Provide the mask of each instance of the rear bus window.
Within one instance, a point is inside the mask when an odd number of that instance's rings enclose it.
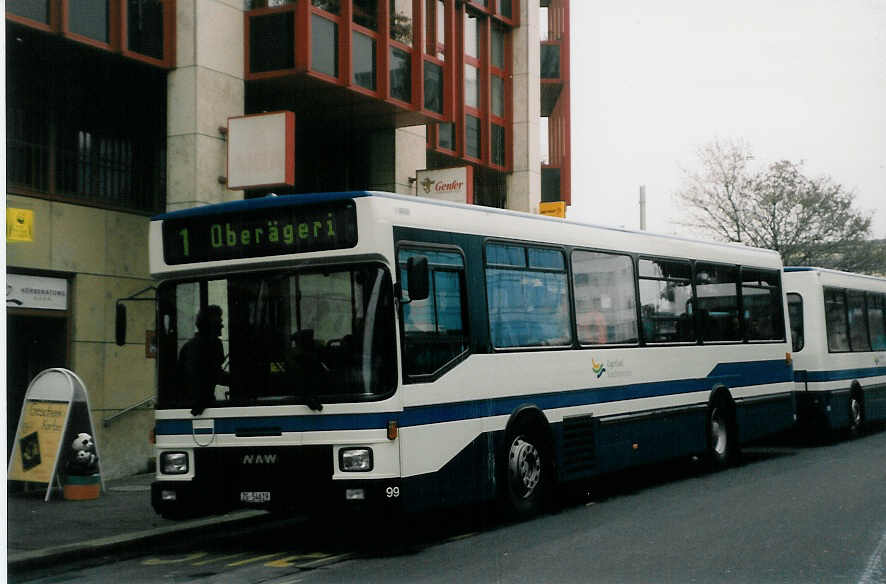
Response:
[[[784,340],[784,321],[780,281],[780,275],[778,271],[743,268],[741,272],[741,285],[743,317],[747,340],[751,341],[766,340]]]

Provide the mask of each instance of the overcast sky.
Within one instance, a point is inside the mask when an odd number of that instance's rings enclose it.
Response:
[[[739,3],[723,0],[572,0],[572,206],[567,214],[571,219],[630,228],[639,228],[638,187],[646,185],[648,230],[669,233],[687,233],[673,222],[681,215],[671,196],[683,181],[682,168],[697,168],[697,148],[715,138],[745,139],[759,164],[780,160],[805,161],[807,175],[826,174],[856,193],[857,208],[875,212],[873,236],[886,238],[886,0],[745,0]]]

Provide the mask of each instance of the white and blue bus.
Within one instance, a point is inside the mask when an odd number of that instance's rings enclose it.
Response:
[[[798,412],[804,425],[811,429],[821,428],[857,432],[864,422],[886,419],[886,279],[819,268],[786,267],[784,277],[792,336]]]
[[[706,454],[719,465],[732,461],[742,443],[791,427],[796,420],[780,256],[772,251],[585,225],[547,217],[375,192],[352,192],[265,197],[174,212],[155,217],[151,224],[150,265],[158,283],[158,397],[156,407],[157,476],[151,492],[154,509],[167,516],[248,506],[306,509],[355,505],[409,510],[498,499],[517,516],[535,513],[557,483],[678,457]],[[186,360],[202,353],[185,347],[201,333],[205,338],[203,375],[195,379]],[[211,305],[221,321],[207,324]]]

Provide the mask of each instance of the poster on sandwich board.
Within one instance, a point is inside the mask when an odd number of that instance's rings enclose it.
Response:
[[[95,436],[86,388],[81,379],[72,371],[60,368],[52,368],[40,372],[30,383],[26,393],[8,467],[7,480],[12,480],[46,485],[45,501],[49,500],[52,487],[58,476],[71,442],[81,432]],[[100,482],[104,491],[103,477]],[[97,442],[95,448],[98,455]]]

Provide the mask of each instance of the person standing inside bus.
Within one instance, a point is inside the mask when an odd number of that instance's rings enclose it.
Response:
[[[199,311],[196,320],[197,330],[192,338],[185,343],[179,354],[179,375],[193,397],[191,415],[198,416],[215,401],[215,385],[229,385],[229,374],[223,370],[224,350],[220,336],[223,328],[222,319],[222,309],[217,305],[209,305]]]

